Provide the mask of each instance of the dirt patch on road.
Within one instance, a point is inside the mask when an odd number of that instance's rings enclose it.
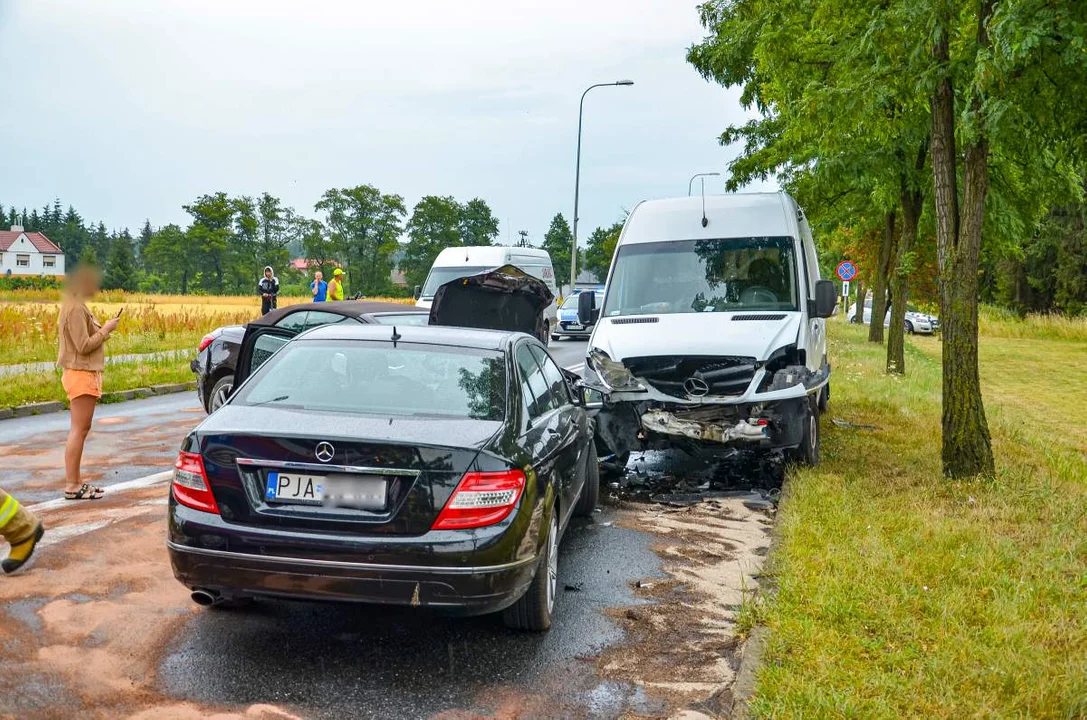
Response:
[[[597,670],[604,678],[633,682],[678,707],[701,701],[721,692],[734,681],[743,641],[737,624],[744,604],[753,601],[764,557],[770,545],[771,510],[751,509],[741,497],[710,500],[680,508],[657,505],[627,505],[619,524],[656,535],[661,539],[653,548],[661,558],[665,578],[648,578],[634,584],[637,595],[654,601],[648,604],[609,610],[610,614],[627,633],[628,643],[605,651],[597,661]]]

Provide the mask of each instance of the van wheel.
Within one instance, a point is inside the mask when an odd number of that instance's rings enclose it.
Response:
[[[590,444],[587,450],[586,456],[585,480],[581,493],[574,511],[576,515],[583,517],[592,517],[598,503],[599,493],[599,463],[594,444]]]
[[[513,605],[503,611],[503,620],[506,626],[512,629],[534,631],[545,631],[549,629],[557,590],[558,536],[557,507],[552,506],[550,513],[550,522],[544,551],[531,584],[523,596]]]
[[[792,451],[791,456],[792,461],[800,466],[813,467],[819,465],[821,440],[819,402],[813,399],[809,403],[808,411],[805,415],[802,441],[800,445]]]
[[[914,334],[914,327],[911,321],[907,320],[904,327],[906,334]]]
[[[561,340],[561,336],[557,334],[552,333],[549,338],[553,341],[557,341]]]

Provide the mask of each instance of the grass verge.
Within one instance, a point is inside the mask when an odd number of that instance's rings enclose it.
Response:
[[[751,710],[769,717],[1087,717],[1087,363],[1087,343],[1074,340],[982,336],[982,377],[999,472],[995,480],[956,482],[943,479],[940,470],[940,344],[936,338],[917,338],[908,344],[907,378],[884,376],[884,348],[865,342],[863,329],[835,323],[832,329],[833,391],[830,413],[823,420],[823,461],[820,468],[793,473],[779,515],[779,538],[768,567],[777,589],[760,612],[770,632]],[[879,427],[873,431],[836,427],[831,418]]]
[[[168,384],[192,381],[194,376],[188,364],[189,357],[126,363],[112,363],[107,366],[103,376],[103,389],[105,393],[147,387],[158,384]],[[61,372],[57,370],[48,372],[28,373],[0,378],[0,408],[47,401],[67,401],[60,379]]]

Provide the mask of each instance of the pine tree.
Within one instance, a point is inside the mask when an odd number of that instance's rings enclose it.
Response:
[[[114,235],[110,243],[110,249],[105,269],[104,287],[108,289],[118,289],[130,292],[135,291],[137,284],[136,264],[134,255],[132,238],[127,228],[121,232]]]
[[[92,244],[86,244],[83,248],[79,256],[78,263],[80,265],[93,266],[98,267],[98,257],[94,247]]]

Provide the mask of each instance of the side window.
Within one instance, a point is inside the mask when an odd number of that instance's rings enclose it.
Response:
[[[350,322],[354,322],[353,319],[339,314],[321,311],[309,311],[304,327],[304,330],[323,325]]]
[[[571,399],[568,386],[562,373],[554,362],[540,346],[531,346],[531,350],[541,368],[550,392],[550,396],[555,404],[556,408],[570,403]]]
[[[264,334],[257,337],[253,346],[249,371],[250,375],[254,372],[275,352],[281,347],[288,342],[289,338],[284,337],[272,334]],[[296,313],[295,316],[306,314],[304,313]]]
[[[307,311],[299,311],[283,316],[274,326],[298,333],[305,329],[307,315],[312,314]]]
[[[554,405],[552,401],[547,381],[528,345],[522,344],[516,349],[516,358],[521,377],[521,385],[527,401],[529,418],[534,419],[549,411]]]

